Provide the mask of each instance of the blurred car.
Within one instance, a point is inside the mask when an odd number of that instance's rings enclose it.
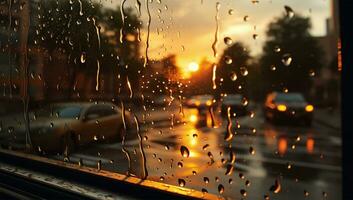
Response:
[[[193,96],[188,99],[185,104],[187,107],[194,108],[198,108],[200,110],[206,109],[214,105],[214,99],[213,95],[210,95],[207,94],[203,95],[199,95]]]
[[[29,126],[31,142],[34,148],[39,151],[60,153],[64,152],[68,154],[72,152],[81,145],[85,145],[97,141],[117,141],[121,140],[125,132],[129,131],[132,125],[132,117],[130,113],[126,111],[123,119],[122,109],[109,102],[103,102],[99,103],[61,103],[51,104],[43,107],[39,110],[37,110],[30,114],[31,121]],[[12,119],[6,119],[8,123],[2,123],[4,127],[1,134],[0,141],[1,145],[13,146],[26,144],[26,129],[24,123],[18,126],[18,122],[12,121],[16,123],[11,126]],[[123,121],[125,119],[125,126]]]
[[[161,96],[157,96],[153,101],[154,101],[154,106],[164,107],[172,105],[173,102],[175,102],[175,99],[172,99],[170,96],[166,95],[159,95]]]
[[[304,96],[300,93],[286,93],[274,92],[267,95],[264,107],[264,111],[265,119],[274,122],[289,122],[289,120],[297,120],[305,123],[305,125],[310,126],[312,122],[313,116],[314,106],[310,104],[305,100]]]
[[[243,95],[237,94],[228,94],[228,95],[222,98],[221,107],[221,113],[223,116],[227,116],[228,110],[227,112],[228,108],[229,107],[231,111],[231,113],[236,113],[237,116],[243,116],[247,114],[248,107],[247,109],[248,104],[246,99]]]

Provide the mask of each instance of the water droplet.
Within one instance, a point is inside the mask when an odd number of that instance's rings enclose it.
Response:
[[[193,138],[197,138],[199,136],[197,134],[193,134]]]
[[[208,193],[207,189],[203,188],[202,189],[201,191],[204,193]]]
[[[240,193],[243,197],[247,196],[247,194],[246,190],[242,189],[241,188]]]
[[[209,178],[208,177],[204,177],[204,181],[207,185],[209,182]]]
[[[232,39],[229,37],[225,37],[224,39],[224,43],[229,46],[233,43]]]
[[[241,173],[239,173],[239,178],[244,179],[246,177]]]
[[[202,147],[203,150],[207,150],[207,149],[209,146],[209,144],[207,144]]]
[[[326,198],[328,196],[327,192],[322,192],[323,197]]]
[[[306,190],[304,190],[304,196],[307,197],[309,196],[309,192]]]
[[[280,192],[281,190],[281,184],[280,183],[276,178],[275,183],[275,184],[270,187],[270,191],[276,194]]]
[[[249,103],[250,102],[246,99],[248,98],[243,97],[241,102],[243,106],[247,106]]]
[[[181,179],[178,179],[178,182],[180,187],[184,187],[186,183],[185,180]]]
[[[287,163],[287,169],[291,169],[292,167],[293,166],[289,163]]]
[[[275,71],[276,70],[276,66],[275,65],[271,65],[270,67],[271,71]]]
[[[237,74],[235,72],[231,72],[231,76],[230,77],[232,81],[236,81],[238,77],[237,78]]]
[[[292,8],[286,5],[284,7],[286,12],[286,16],[290,18],[292,18],[294,16],[294,12]]]
[[[180,149],[181,155],[186,158],[188,158],[190,154],[190,153],[187,147],[183,146],[181,146]]]
[[[234,10],[233,9],[229,9],[228,12],[229,15],[233,15],[234,14]]]
[[[164,177],[162,175],[160,178],[160,181],[164,181]]]
[[[183,167],[183,163],[182,162],[178,162],[177,164],[179,168],[182,168]]]
[[[225,193],[224,192],[224,186],[221,184],[219,184],[218,187],[218,192],[221,194]]]
[[[232,64],[233,61],[231,57],[227,56],[225,56],[225,63],[228,64]]]
[[[82,51],[80,59],[81,63],[85,63],[86,61],[86,54],[87,53],[83,52]]]
[[[254,40],[258,39],[258,34],[253,34],[253,38]]]
[[[246,180],[245,185],[247,187],[249,187],[251,183],[250,182],[249,180]]]
[[[232,164],[228,164],[226,168],[225,176],[226,175],[231,175],[233,172],[234,166]]]
[[[8,127],[7,131],[9,132],[7,133],[11,133],[10,134],[14,132],[14,128],[12,127]]]
[[[277,53],[281,51],[281,48],[279,46],[275,46],[274,51]]]
[[[230,183],[228,184],[233,184],[233,179],[230,178],[228,182]]]
[[[282,56],[282,60],[281,60],[284,65],[287,66],[291,65],[292,59],[292,58],[290,54],[285,54]]]
[[[97,170],[101,170],[101,166],[102,164],[100,159],[97,163]]]
[[[246,23],[249,19],[249,16],[247,15],[246,16],[245,15],[243,19]]]
[[[192,174],[195,175],[198,173],[196,171],[192,171]]]
[[[255,153],[255,149],[253,147],[249,147],[249,153],[252,155],[256,154]]]
[[[310,70],[309,72],[309,76],[312,77],[314,77],[316,74],[314,70]]]
[[[248,71],[246,67],[240,67],[240,72],[242,76],[247,76],[249,72]]]
[[[170,149],[168,145],[165,145],[165,149],[168,150]]]

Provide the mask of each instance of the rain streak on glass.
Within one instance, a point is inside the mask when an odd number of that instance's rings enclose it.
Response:
[[[270,191],[276,194],[280,192],[281,190],[281,185],[279,181],[279,180],[276,179],[274,185],[273,184],[270,188]]]

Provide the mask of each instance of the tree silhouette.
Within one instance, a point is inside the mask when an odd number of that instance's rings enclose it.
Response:
[[[260,61],[262,76],[260,81],[263,82],[264,92],[274,91],[278,90],[282,91],[288,89],[289,92],[294,91],[301,92],[307,95],[312,84],[312,79],[310,75],[318,71],[322,67],[321,59],[322,51],[321,51],[315,38],[310,33],[311,23],[309,18],[302,17],[297,14],[295,16],[291,17],[284,15],[276,19],[268,25],[267,38],[263,48],[263,54]]]
[[[32,20],[34,25],[31,31],[32,46],[45,49],[54,61],[49,60],[48,68],[54,62],[58,54],[63,54],[67,62],[62,67],[67,69],[67,78],[68,97],[72,96],[72,94],[76,79],[78,73],[84,73],[85,83],[90,79],[95,79],[99,62],[101,76],[98,79],[111,89],[106,92],[119,91],[116,87],[120,87],[121,91],[125,91],[127,86],[126,81],[128,76],[132,87],[137,88],[139,77],[136,75],[141,63],[139,59],[139,50],[138,31],[142,26],[131,8],[124,8],[124,24],[121,18],[120,8],[103,8],[101,4],[85,1],[59,1],[49,0],[38,3],[34,3],[33,8],[36,17]],[[105,92],[103,88],[99,88],[98,93]],[[120,76],[119,81],[115,78]]]

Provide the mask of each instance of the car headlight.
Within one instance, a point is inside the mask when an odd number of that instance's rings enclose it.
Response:
[[[193,114],[191,116],[190,114],[189,121],[193,123],[194,123],[198,121],[198,119],[197,115]]]
[[[281,112],[285,112],[287,109],[286,105],[281,104],[277,106],[277,110]]]
[[[313,105],[307,105],[305,108],[306,111],[308,112],[312,112],[314,109]]]

